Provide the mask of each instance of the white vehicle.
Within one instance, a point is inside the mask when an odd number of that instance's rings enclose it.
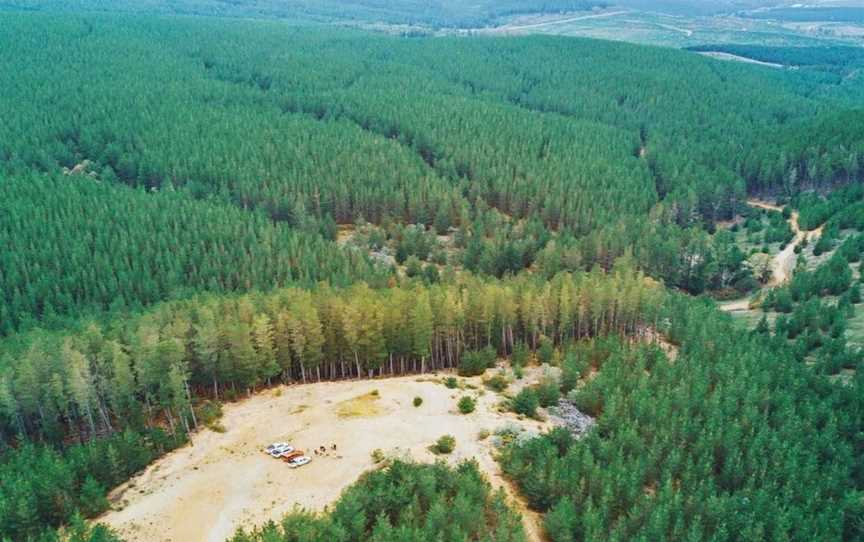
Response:
[[[265,453],[275,458],[279,458],[284,454],[293,452],[294,448],[286,443],[274,443],[265,448]]]
[[[311,462],[311,458],[307,456],[300,456],[288,462],[288,466],[291,468],[297,468],[307,464]]]

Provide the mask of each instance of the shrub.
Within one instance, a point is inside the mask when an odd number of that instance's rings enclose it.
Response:
[[[511,364],[514,368],[525,366],[528,362],[530,352],[526,344],[522,342],[519,342],[514,345],[511,357]]]
[[[385,460],[385,456],[384,452],[380,449],[376,449],[371,452],[371,457],[374,463],[377,464],[381,463]]]
[[[849,298],[851,303],[856,304],[861,303],[862,298],[860,286],[856,284],[857,285],[853,285],[849,291]]]
[[[451,376],[444,379],[444,386],[450,389],[454,389],[458,387],[458,382],[456,378]]]
[[[477,376],[483,374],[487,368],[493,365],[496,357],[494,349],[486,349],[479,351],[465,352],[461,357],[458,368],[458,374],[461,376]]]
[[[109,508],[109,502],[106,496],[106,490],[96,479],[88,475],[81,487],[80,500],[80,505],[81,509],[87,517],[94,517]]]
[[[422,405],[423,401],[424,400],[420,397],[418,396],[413,399],[413,405],[414,407],[418,407]]]
[[[558,542],[573,542],[576,540],[573,534],[573,525],[579,525],[579,516],[571,499],[564,497],[549,511],[544,520],[544,525],[551,540]]]
[[[492,376],[484,381],[484,383],[486,386],[494,391],[499,393],[503,391],[507,388],[509,384],[505,376],[499,373]]]
[[[759,282],[756,278],[751,275],[747,275],[735,281],[734,286],[735,290],[740,293],[746,293],[757,289],[761,286]]]
[[[415,277],[420,276],[423,271],[423,268],[421,262],[417,257],[412,255],[407,260],[405,264],[405,272],[408,277]]]
[[[219,433],[224,433],[228,430],[227,429],[223,424],[217,421],[215,421],[208,424],[207,427],[213,431]]]
[[[482,441],[486,439],[490,436],[490,432],[486,429],[482,429],[478,434],[478,440]]]
[[[537,408],[539,407],[539,400],[537,392],[531,388],[524,388],[513,398],[511,406],[512,410],[516,413],[531,417],[535,417]]]
[[[541,341],[537,352],[538,360],[543,364],[551,364],[554,358],[554,352],[555,354],[554,346],[551,340],[545,337]]]
[[[521,380],[524,376],[524,370],[522,366],[514,366],[513,369],[514,378],[518,380]]]
[[[545,377],[537,387],[537,395],[539,404],[544,408],[555,405],[557,404],[560,398],[560,385],[557,379]]]
[[[567,398],[574,403],[577,408],[584,413],[596,418],[602,413],[603,405],[603,400],[598,387],[589,385],[573,392]]]
[[[468,414],[474,411],[476,407],[476,401],[469,396],[463,396],[458,403],[458,407],[459,411],[463,414]]]
[[[441,454],[448,454],[452,452],[455,448],[456,440],[452,435],[444,435],[439,438],[431,448],[434,453]]]
[[[423,276],[427,283],[433,284],[439,282],[440,278],[440,273],[438,269],[435,265],[431,265],[424,266],[423,272]]]
[[[201,424],[211,428],[211,429],[218,424],[218,420],[222,417],[222,403],[206,400],[196,409],[196,415],[198,420]]]
[[[585,362],[579,359],[574,352],[568,352],[562,364],[562,369],[560,387],[565,394],[575,388],[585,368]]]

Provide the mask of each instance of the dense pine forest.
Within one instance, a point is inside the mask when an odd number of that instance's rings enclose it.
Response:
[[[99,13],[39,13],[47,2],[4,2],[0,34],[0,263],[0,540],[119,540],[117,535],[85,521],[110,508],[107,493],[217,419],[222,405],[272,386],[445,371],[481,373],[498,358],[538,358],[560,366],[560,394],[598,422],[582,439],[562,429],[502,447],[501,466],[542,521],[549,540],[863,540],[864,527],[864,372],[850,324],[860,312],[864,239],[864,86],[857,76],[861,55],[842,49],[710,48],[801,68],[781,69],[718,61],[685,51],[561,37],[395,37],[318,24],[320,12],[298,25],[265,19],[292,16],[272,2],[220,3],[231,18],[145,16],[126,1]],[[517,515],[471,463],[429,466],[397,462],[360,478],[325,515],[298,511],[277,524],[250,526],[233,540],[524,540]],[[473,26],[519,11],[521,3],[482,3],[467,12],[446,1],[425,14],[389,12],[389,23]],[[798,263],[786,284],[774,284],[768,258],[797,240],[791,218],[818,237],[794,246]],[[747,297],[762,320],[751,327],[720,312],[714,300]],[[175,12],[168,2],[156,13],[212,14],[212,2],[201,0]],[[544,2],[541,11],[584,9],[586,2]],[[378,2],[356,2],[358,18],[381,8]],[[783,206],[769,212],[752,205],[767,198]],[[658,336],[678,354],[656,347]]]
[[[440,540],[445,541],[474,540],[508,542],[523,542],[525,537],[517,516],[508,509],[503,494],[493,492],[474,463],[462,463],[453,471],[444,465],[424,466],[396,462],[384,471],[370,473],[345,492],[328,516],[323,518],[300,512],[289,515],[279,525],[271,524],[249,534],[240,531],[231,540],[235,542],[298,540],[308,541],[317,540],[347,541],[368,539],[384,542],[403,540]]]

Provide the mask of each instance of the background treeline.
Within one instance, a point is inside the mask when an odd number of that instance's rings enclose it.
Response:
[[[469,28],[493,25],[503,17],[520,14],[534,13],[538,14],[585,10],[607,6],[606,2],[599,0],[485,0],[467,3],[456,0],[403,0],[392,2],[377,0],[343,0],[324,2],[313,0],[293,0],[289,2],[277,0],[254,0],[232,1],[208,0],[152,0],[144,3],[134,0],[5,0],[0,9],[47,11],[80,11],[170,15],[197,15],[226,17],[290,19],[294,22],[315,22],[330,21],[371,23],[382,22],[399,25],[418,25],[434,28]]]
[[[531,266],[550,236],[498,238],[481,232],[484,205],[517,222],[538,221],[561,236],[543,256],[551,275],[562,269],[610,268],[616,258],[630,251],[648,274],[696,294],[729,281],[709,263],[717,254],[699,231],[739,211],[748,191],[796,191],[860,180],[861,114],[848,111],[855,104],[856,80],[832,85],[808,73],[784,72],[712,61],[686,52],[583,40],[542,37],[510,39],[404,39],[314,27],[289,27],[273,22],[67,16],[9,13],[0,32],[3,96],[0,100],[0,166],[19,199],[35,197],[18,189],[34,170],[54,176],[66,168],[76,178],[166,192],[255,211],[310,234],[333,238],[336,223],[416,223],[443,233],[453,226],[474,235],[469,269],[499,275]],[[183,271],[170,270],[158,288],[122,278],[130,264],[106,255],[99,275],[119,277],[117,287],[89,286],[27,292],[21,280],[39,281],[25,262],[43,258],[39,244],[27,243],[3,264],[4,302],[0,315],[4,332],[122,298],[125,304],[147,303],[173,295],[181,286],[196,289],[261,287],[263,276],[278,286],[295,273],[316,280],[343,274],[342,269],[313,273],[299,255],[270,275],[264,264],[219,269],[207,276],[195,255]],[[42,205],[49,229],[68,230],[68,250],[82,252],[88,233],[58,220],[64,212]],[[147,256],[149,269],[169,269],[172,265]],[[142,210],[136,213],[140,224],[160,223]],[[196,250],[165,232],[172,246]]]
[[[667,332],[682,348],[673,360],[657,349],[604,343],[604,349],[595,349],[581,362],[600,370],[598,375],[569,395],[579,408],[596,417],[597,427],[578,441],[562,428],[537,439],[513,445],[503,457],[504,470],[517,481],[532,507],[544,512],[547,532],[552,541],[597,540],[857,540],[864,536],[864,400],[864,374],[860,371],[846,384],[833,384],[814,374],[783,340],[745,335],[709,307],[673,299],[676,310]]]
[[[250,533],[241,530],[231,538],[231,542],[316,542],[324,540],[339,542],[366,540],[386,542],[433,540],[444,542],[460,542],[468,539],[486,542],[522,542],[526,540],[519,516],[509,509],[502,491],[494,493],[474,462],[464,462],[453,468],[441,462],[429,466],[396,461],[384,469],[366,474],[344,492],[331,510],[321,515],[297,511],[288,515],[278,524],[271,523]]]
[[[623,263],[612,273],[562,274],[548,281],[526,275],[500,282],[468,278],[461,282],[425,286],[421,283],[375,290],[361,282],[345,290],[326,287],[310,290],[294,288],[238,297],[205,296],[160,305],[136,318],[119,318],[101,326],[93,322],[74,334],[38,332],[12,337],[0,345],[0,439],[6,443],[23,436],[57,443],[113,433],[127,427],[139,429],[163,422],[174,432],[184,432],[199,422],[192,407],[195,394],[229,399],[265,383],[396,374],[456,367],[463,352],[490,346],[504,355],[522,341],[534,349],[543,339],[553,341],[617,333],[633,333],[657,319],[662,289]]]
[[[757,10],[746,12],[747,17],[760,19],[773,19],[785,21],[804,22],[824,21],[841,22],[864,22],[864,8],[859,7],[835,6],[824,7],[814,6],[799,6],[792,7],[778,7],[767,10]]]

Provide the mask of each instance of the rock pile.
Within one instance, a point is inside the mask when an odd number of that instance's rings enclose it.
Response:
[[[550,409],[550,417],[555,424],[566,427],[577,436],[579,436],[587,432],[590,427],[594,425],[595,421],[592,417],[585,414],[578,410],[574,404],[566,400],[562,399],[556,407]]]

